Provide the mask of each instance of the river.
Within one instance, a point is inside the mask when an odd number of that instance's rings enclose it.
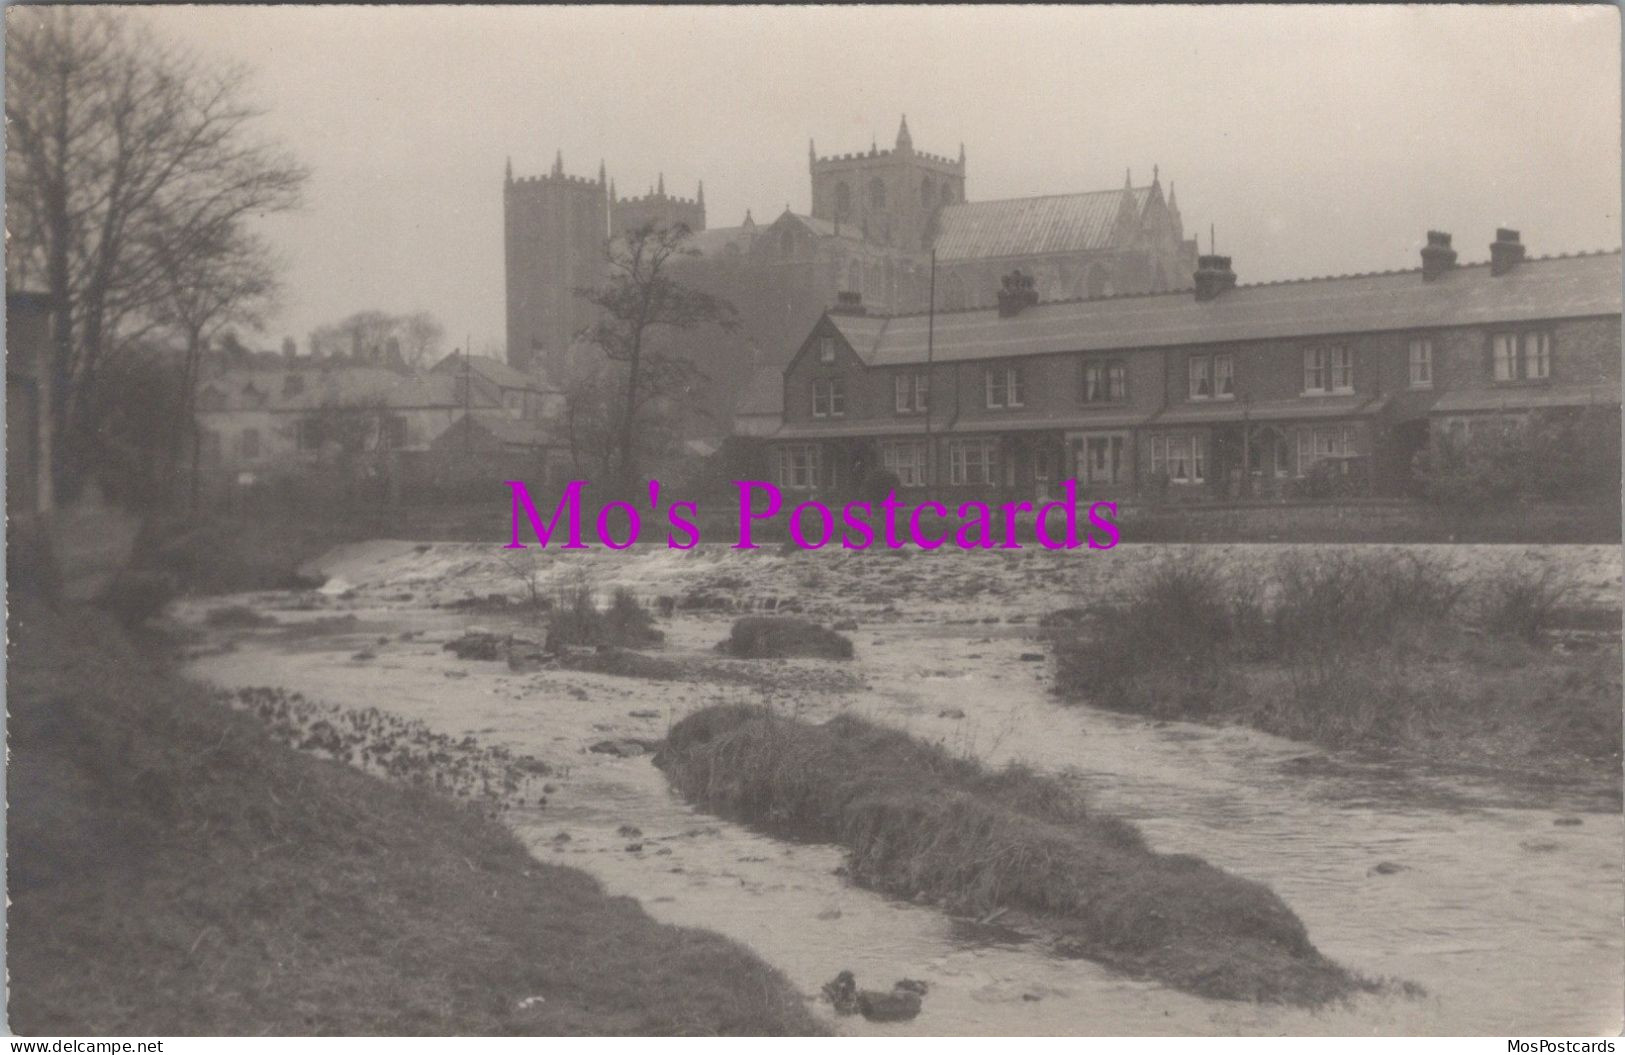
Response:
[[[1110,589],[1124,567],[1150,559],[1261,560],[1282,547],[1134,547],[1135,554],[962,553],[907,557],[732,552],[607,554],[506,555],[488,545],[386,543],[343,548],[319,563],[333,578],[319,597],[261,594],[183,604],[179,618],[201,627],[206,610],[240,602],[276,618],[274,627],[209,631],[190,664],[194,675],[226,687],[276,685],[343,706],[377,706],[458,736],[469,734],[544,758],[559,772],[547,804],[515,810],[508,819],[539,858],[584,869],[664,921],[713,929],[748,944],[809,995],[844,968],[870,989],[911,977],[931,986],[918,1019],[891,1025],[830,1016],[840,1032],[888,1034],[1617,1034],[1621,1027],[1624,826],[1616,803],[1577,791],[1510,789],[1490,781],[1352,759],[1242,728],[1155,722],[1055,701],[1034,635],[1037,615]],[[1320,1011],[1206,1000],[1051,954],[1021,935],[859,889],[842,878],[838,847],[782,842],[701,812],[674,797],[647,757],[622,758],[586,750],[607,737],[657,738],[684,713],[719,701],[764,700],[811,721],[848,709],[993,763],[1019,761],[1072,782],[1101,808],[1137,822],[1157,850],[1187,852],[1272,887],[1300,916],[1323,953],[1362,974],[1419,983],[1426,996],[1372,995]],[[523,592],[528,577],[547,588],[582,580],[599,592],[623,584],[649,599],[699,588],[856,621],[855,685],[831,686],[820,661],[770,661],[766,683],[658,682],[555,670],[515,674],[502,662],[458,661],[440,646],[475,625],[497,629],[520,624],[515,616],[464,613],[435,605],[472,594]],[[1409,547],[1446,553],[1468,574],[1498,559],[1560,562],[1589,601],[1618,604],[1620,550],[1607,547]],[[661,623],[669,656],[711,656],[732,615],[680,611]]]

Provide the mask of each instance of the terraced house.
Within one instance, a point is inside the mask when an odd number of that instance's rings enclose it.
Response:
[[[1449,235],[1430,231],[1418,269],[1239,286],[1228,256],[1200,256],[1191,287],[1182,291],[1044,303],[1019,270],[1004,279],[996,308],[885,317],[870,315],[851,293],[820,318],[778,380],[751,385],[752,401],[742,408],[756,436],[766,436],[779,485],[789,490],[842,493],[881,467],[895,473],[903,487],[1035,501],[1054,496],[1061,480],[1076,479],[1090,495],[1222,498],[1306,494],[1305,478],[1334,476],[1342,492],[1395,492],[1407,485],[1415,452],[1442,436],[1464,434],[1478,422],[1598,406],[1619,410],[1621,380],[1621,260],[1619,252],[1527,259],[1518,231],[1501,229],[1485,263],[1459,265]],[[777,410],[777,430],[761,426]]]

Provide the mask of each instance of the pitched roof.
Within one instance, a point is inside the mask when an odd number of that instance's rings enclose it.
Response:
[[[534,389],[538,383],[501,360],[492,357],[476,355],[468,358],[467,368],[484,379],[503,388]],[[465,357],[462,353],[454,352],[444,357],[431,368],[431,373],[439,375],[462,372],[465,368],[464,361]]]
[[[1621,314],[1621,256],[1617,251],[1526,260],[1505,276],[1491,276],[1487,263],[1459,267],[1428,283],[1417,270],[1302,280],[1237,287],[1209,301],[1197,301],[1190,291],[1039,304],[1013,317],[1000,317],[995,308],[936,314],[932,355],[937,362],[1070,352],[1143,348]],[[831,315],[831,321],[870,366],[924,362],[927,357],[928,316],[856,317]]]
[[[692,233],[686,243],[686,247],[698,250],[702,258],[713,258],[725,252],[732,246],[742,252],[748,251],[757,233],[761,229],[753,225],[748,227],[713,228]]]
[[[1435,414],[1516,410],[1536,407],[1551,408],[1597,405],[1617,407],[1621,402],[1621,390],[1613,385],[1594,384],[1588,385],[1522,386],[1450,392],[1440,398],[1429,412]]]
[[[1111,246],[1113,232],[1126,195],[1124,189],[1061,195],[958,203],[944,207],[939,214],[935,248],[940,262],[976,259],[1100,250]],[[1152,191],[1149,186],[1131,190],[1136,217],[1143,211]]]

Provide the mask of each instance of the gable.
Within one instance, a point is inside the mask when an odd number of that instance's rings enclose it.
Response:
[[[815,325],[813,329],[784,369],[784,377],[804,368],[866,368],[865,360],[830,314],[826,312]],[[821,338],[833,338],[836,356],[834,363],[823,363],[819,361]]]

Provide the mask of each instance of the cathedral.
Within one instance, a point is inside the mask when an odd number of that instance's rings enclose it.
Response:
[[[738,390],[756,368],[787,362],[818,317],[844,293],[870,315],[924,311],[930,297],[935,254],[935,304],[940,312],[992,305],[1002,277],[1017,267],[1033,278],[1041,301],[1160,291],[1188,286],[1196,264],[1196,242],[1186,239],[1173,187],[1164,192],[1155,168],[1150,184],[1079,193],[988,201],[969,200],[964,145],[954,157],[916,150],[904,117],[892,148],[821,157],[809,141],[810,212],[789,211],[761,224],[748,212],[738,227],[707,228],[703,182],[692,199],[667,194],[663,178],[642,197],[622,197],[601,164],[596,179],[566,175],[561,156],[546,176],[504,179],[507,347],[510,364],[523,370],[537,361],[551,373],[563,372],[574,335],[591,323],[590,307],[571,291],[603,282],[607,238],[645,222],[688,224],[698,256],[682,260],[682,282],[730,300],[740,312],[737,330],[672,335],[671,339],[715,382],[700,398],[702,416],[724,431]]]

